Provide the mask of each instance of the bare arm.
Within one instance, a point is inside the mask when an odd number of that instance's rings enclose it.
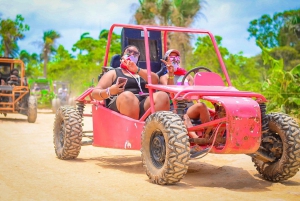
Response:
[[[141,76],[146,82],[148,82],[147,71],[146,69],[139,68],[140,69],[138,73],[137,74]],[[152,84],[158,84],[158,79],[159,81],[158,75],[155,73],[151,72],[151,80]],[[138,69],[137,67],[137,71],[136,71],[137,73]]]
[[[104,74],[100,80],[99,81],[97,85],[94,89],[92,93],[92,98],[98,100],[104,100],[110,97],[110,96],[118,94],[124,91],[123,87],[122,87],[125,83],[120,84],[118,85],[116,84],[112,85],[112,84],[116,78],[116,74],[115,70],[111,70]]]
[[[160,77],[160,83],[163,85],[174,85],[174,74],[172,78],[172,76],[169,76],[169,74],[166,74]]]
[[[194,78],[190,75],[187,77],[189,86],[195,85],[194,84]]]
[[[168,57],[167,61],[166,61],[162,59],[160,60],[166,65],[168,72],[166,75],[161,76],[160,81],[161,84],[166,85],[172,85],[176,84],[174,82],[174,68],[170,61],[169,62],[169,58]]]

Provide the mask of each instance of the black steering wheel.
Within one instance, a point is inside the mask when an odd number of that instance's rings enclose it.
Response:
[[[201,66],[200,67],[196,67],[188,71],[184,76],[182,80],[181,85],[184,85],[185,80],[189,74],[194,73],[194,75],[198,72],[200,71],[198,70],[204,70],[208,72],[213,72],[211,70],[205,67]]]

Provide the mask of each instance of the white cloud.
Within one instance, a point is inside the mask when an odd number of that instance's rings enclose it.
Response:
[[[109,29],[112,23],[129,23],[130,19],[133,14],[130,10],[131,4],[137,2],[134,0],[127,0],[123,1],[119,0],[115,1],[107,0],[53,0],[49,1],[43,0],[12,0],[8,1],[4,0],[0,0],[2,18],[8,18],[15,19],[16,15],[20,14],[25,18],[25,22],[30,26],[30,31],[25,33],[26,39],[18,42],[21,49],[26,49],[31,53],[40,51],[36,45],[32,45],[32,42],[42,40],[43,32],[51,29],[60,33],[62,37],[58,40],[58,44],[63,44],[66,48],[70,50],[73,44],[79,39],[81,34],[88,31],[92,37],[97,38],[102,29]]]
[[[224,1],[216,0],[209,0],[202,11],[206,18],[201,18],[194,26],[211,31],[215,35],[222,36],[223,40],[222,41],[223,46],[227,48],[232,53],[237,53],[243,51],[245,56],[253,56],[261,52],[260,48],[255,45],[254,39],[248,40],[249,34],[247,31],[250,21],[256,19],[260,18],[263,14],[267,14],[272,15],[276,12],[281,12],[287,10],[296,9],[300,9],[300,1],[288,0],[283,1],[279,0],[258,0],[254,1],[228,0]]]
[[[133,13],[131,6],[133,3],[138,4],[138,0],[43,0],[0,0],[2,18],[8,18],[15,19],[16,15],[20,14],[25,18],[25,22],[31,27],[30,31],[25,33],[26,39],[18,43],[20,47],[27,50],[31,53],[40,51],[37,46],[32,45],[32,42],[42,40],[43,32],[52,29],[60,33],[63,36],[56,42],[63,45],[70,50],[72,46],[79,38],[82,33],[89,32],[92,37],[96,38],[102,29],[108,29],[114,23],[130,23]],[[223,39],[222,44],[233,53],[244,52],[246,56],[252,56],[261,52],[255,44],[254,40],[247,40],[249,34],[247,31],[248,25],[251,20],[260,18],[264,14],[272,14],[286,10],[295,9],[300,8],[300,1],[290,0],[258,0],[254,1],[228,0],[224,1],[216,0],[206,0],[202,12],[206,17],[200,16],[194,26],[195,28],[199,28],[211,31],[215,35],[220,35]]]

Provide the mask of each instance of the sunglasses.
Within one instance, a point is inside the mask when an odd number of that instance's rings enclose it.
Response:
[[[131,49],[127,49],[125,52],[127,53],[125,54],[134,55],[136,57],[137,57],[141,54],[140,53],[136,51]]]
[[[169,56],[170,61],[173,63],[178,63],[179,65],[180,61],[180,56]]]

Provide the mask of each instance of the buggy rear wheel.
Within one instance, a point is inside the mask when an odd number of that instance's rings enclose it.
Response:
[[[35,96],[29,96],[28,99],[27,117],[28,122],[30,123],[34,123],[36,121],[37,115],[37,100]]]
[[[261,150],[270,157],[275,158],[274,162],[266,162],[256,159],[257,158],[252,158],[258,172],[262,175],[264,179],[274,182],[279,182],[285,180],[294,176],[298,172],[300,165],[300,130],[298,125],[292,118],[287,115],[279,113],[272,113],[268,115],[269,123],[268,122],[269,131],[263,135],[261,144],[259,149]]]
[[[81,147],[82,133],[82,122],[81,124],[82,119],[79,113],[74,107],[63,106],[58,109],[55,117],[53,133],[53,139],[56,156],[60,159],[74,159],[79,155]]]
[[[157,112],[149,116],[146,121],[144,127],[142,134],[142,147],[141,151],[143,166],[151,182],[162,185],[169,184],[174,184],[180,181],[186,174],[188,167],[188,163],[190,156],[190,151],[187,130],[181,118],[176,114],[166,111],[161,112]]]

